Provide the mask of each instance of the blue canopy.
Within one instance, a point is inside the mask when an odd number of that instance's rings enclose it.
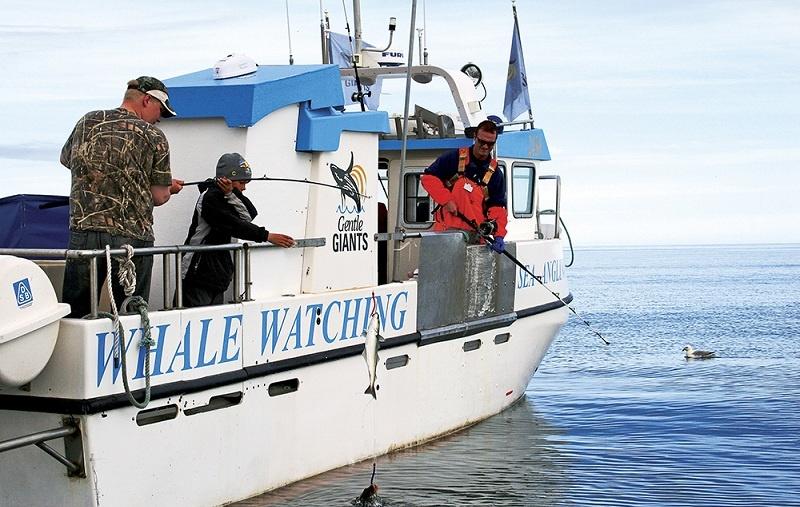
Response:
[[[20,194],[0,199],[0,248],[43,248],[64,249],[68,248],[69,234],[69,198],[65,196]]]

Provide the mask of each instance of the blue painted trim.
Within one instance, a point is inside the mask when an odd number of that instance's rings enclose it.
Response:
[[[498,136],[497,147],[497,157],[502,158],[523,159],[544,161],[551,160],[549,151],[543,131],[540,129],[530,129],[532,130],[512,131],[508,131]]]
[[[534,160],[551,160],[545,137],[541,129],[519,131],[508,131],[498,136],[497,153],[498,158],[512,158]],[[412,151],[417,150],[444,150],[455,149],[473,144],[472,139],[459,137],[455,138],[407,139],[407,149]],[[379,147],[380,151],[401,151],[402,142],[400,139],[380,140]]]
[[[296,151],[337,151],[342,131],[389,133],[389,125],[388,114],[383,111],[351,112],[342,112],[330,107],[326,108],[314,109],[307,102],[300,105],[296,136]]]
[[[441,150],[456,149],[465,146],[471,146],[473,143],[472,139],[462,137],[460,138],[451,138],[411,139],[407,139],[407,150]],[[390,139],[392,140],[381,140],[379,143],[379,149],[382,151],[400,151],[402,147],[402,140]]]
[[[269,114],[285,106],[310,101],[312,109],[343,106],[344,100],[338,67],[331,65],[293,65],[289,66],[259,66],[255,73],[239,77],[214,81],[212,71],[208,69],[166,80],[171,104],[177,113],[177,119],[223,117],[229,127],[250,127]]]
[[[239,370],[205,376],[195,379],[177,381],[153,386],[151,400],[163,399],[178,395],[199,392],[218,387],[240,384],[246,380],[261,379],[270,375],[360,355],[364,349],[363,344],[359,344],[257,365],[246,366]],[[79,414],[88,415],[129,406],[128,396],[124,394],[107,395],[86,399],[76,399],[0,394],[0,406],[4,410],[8,410],[63,414]],[[443,341],[459,339],[492,329],[506,327],[516,320],[551,311],[564,306],[560,300],[512,312],[506,318],[495,322],[493,317],[479,319],[457,326],[452,332],[437,334],[435,338],[424,339],[419,331],[386,339],[381,345],[381,351],[414,343],[422,346]],[[133,395],[140,399],[143,395],[143,389],[133,390]],[[573,297],[571,292],[562,300],[568,304],[572,302]],[[438,329],[443,329],[450,326],[444,326]],[[428,330],[429,334],[436,330]]]

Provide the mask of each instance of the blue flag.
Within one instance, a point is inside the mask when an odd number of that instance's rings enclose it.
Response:
[[[520,115],[531,108],[526,72],[518,26],[515,19],[508,71],[503,111],[504,115],[508,121],[512,121]]]
[[[340,68],[348,68],[352,67],[352,51],[350,43],[350,38],[346,35],[330,32],[329,35],[329,50],[330,62],[336,65]],[[382,79],[379,77],[375,84],[369,86],[362,84],[362,93],[372,92],[365,96],[365,104],[368,110],[377,110],[379,106],[382,83]],[[349,77],[347,78],[342,78],[342,84],[345,101],[345,105],[351,105],[358,102],[352,100],[353,95],[358,89],[354,78]],[[362,41],[363,47],[368,48],[372,48],[373,46]]]

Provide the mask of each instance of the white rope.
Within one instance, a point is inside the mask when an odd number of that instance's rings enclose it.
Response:
[[[134,250],[132,246],[128,244],[124,244],[121,248],[125,249],[127,254],[126,258],[118,259],[119,267],[118,279],[121,286],[123,287],[125,295],[129,297],[135,292],[136,286],[136,279],[135,266],[132,260]],[[110,266],[108,246],[107,247],[107,266],[109,270],[109,279],[110,277]]]
[[[118,311],[113,293],[110,246],[108,244],[105,246],[106,264],[106,270],[107,274],[106,278],[107,288],[111,309],[112,321],[112,328],[115,332],[114,337],[113,352],[113,356],[116,364],[120,358],[120,351],[124,348],[119,344],[122,334],[120,326]],[[120,269],[120,275],[121,275],[123,269]],[[122,276],[120,276],[120,281],[122,282]]]
[[[135,266],[132,261],[133,249],[128,243],[121,246],[127,251],[127,258],[121,259],[118,279],[128,297],[123,303],[124,309],[130,300],[137,303],[142,322],[143,336],[139,346],[145,348],[145,395],[142,403],[135,399],[130,388],[128,379],[126,355],[124,344],[124,332],[119,319],[118,311],[113,293],[110,246],[106,245],[105,250],[107,275],[106,279],[109,298],[112,314],[97,314],[111,318],[114,334],[113,356],[115,367],[121,362],[123,382],[126,394],[131,404],[138,408],[143,409],[149,404],[151,395],[150,347],[154,345],[150,331],[150,325],[147,310],[147,303],[139,296],[130,298],[135,290],[136,280]]]

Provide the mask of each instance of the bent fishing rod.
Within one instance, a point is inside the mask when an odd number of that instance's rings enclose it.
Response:
[[[304,179],[276,178],[264,176],[262,177],[254,177],[247,181],[278,181],[285,182],[302,183],[332,188],[349,193],[351,191],[335,185]],[[200,181],[185,182],[182,186],[198,185],[209,180],[198,180]],[[371,198],[371,196],[355,192],[352,193],[355,195],[366,198]],[[217,178],[210,178],[213,180],[217,181]]]
[[[574,308],[573,308],[556,293],[548,287],[545,284],[541,277],[536,275],[524,265],[514,256],[503,248],[502,253],[521,269],[540,283],[542,287],[546,289],[549,293],[555,297],[565,306],[583,323],[587,326],[589,330],[603,341],[607,345],[611,344],[602,334],[593,328],[589,322],[578,314]],[[467,217],[457,210],[455,214],[462,220],[471,226],[477,234],[485,240],[494,245],[495,239],[491,235],[484,232],[475,222]]]

